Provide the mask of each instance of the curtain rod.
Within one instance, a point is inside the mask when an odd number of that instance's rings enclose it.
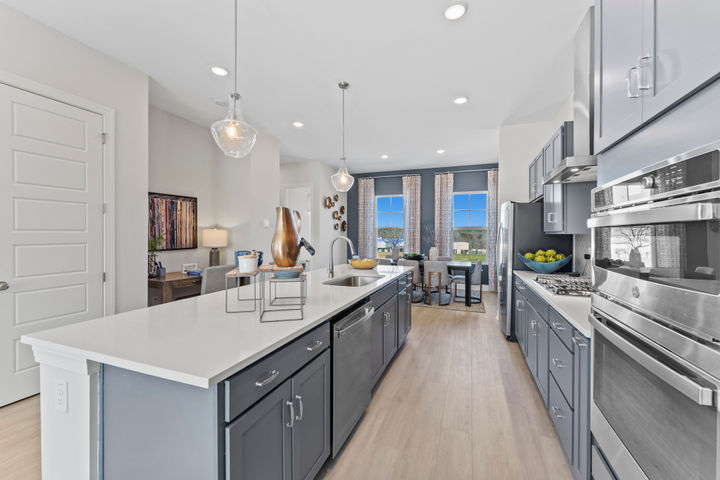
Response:
[[[442,172],[437,172],[438,173],[460,173],[481,172],[495,170],[498,168],[482,168],[480,169],[473,169],[452,171]],[[408,176],[419,176],[422,174],[396,174],[394,175],[385,175],[366,177],[367,178],[371,178],[375,179],[382,178],[394,178]]]

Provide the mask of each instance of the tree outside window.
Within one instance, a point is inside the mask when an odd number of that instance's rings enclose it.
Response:
[[[378,225],[377,256],[380,258],[391,257],[393,246],[397,246],[402,254],[404,246],[403,233],[404,221],[403,206],[403,195],[396,195],[394,196],[376,196],[377,227]]]
[[[466,192],[454,194],[454,204],[453,221],[454,233],[453,256],[454,260],[467,260],[473,262],[480,260],[487,262],[487,237],[488,233],[487,216],[487,192],[482,192]]]

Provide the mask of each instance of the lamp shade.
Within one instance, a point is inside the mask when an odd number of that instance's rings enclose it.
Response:
[[[218,229],[204,229],[202,233],[202,245],[205,247],[217,248],[220,247],[226,247],[228,243],[228,234],[226,230]]]

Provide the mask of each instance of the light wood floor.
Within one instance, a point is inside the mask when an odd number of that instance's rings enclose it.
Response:
[[[361,424],[337,460],[330,463],[320,477],[324,480],[374,479],[495,480],[507,479],[562,480],[572,478],[550,419],[517,344],[506,342],[496,323],[496,295],[483,293],[487,314],[413,307],[413,327],[405,347],[386,373]],[[40,480],[39,396],[0,409],[0,480]]]
[[[325,468],[323,480],[379,479],[493,479],[568,480],[572,478],[554,428],[517,344],[506,342],[496,322],[497,295],[483,293],[486,314],[413,307],[413,327],[406,345],[389,369],[374,396],[365,417],[339,457]]]

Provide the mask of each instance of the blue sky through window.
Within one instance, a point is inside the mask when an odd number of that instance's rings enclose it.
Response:
[[[487,192],[472,192],[470,193],[458,193],[454,194],[454,206],[453,223],[455,228],[472,227],[487,227]]]
[[[389,227],[403,227],[403,196],[383,196],[381,197],[377,197],[377,204],[378,228]]]

